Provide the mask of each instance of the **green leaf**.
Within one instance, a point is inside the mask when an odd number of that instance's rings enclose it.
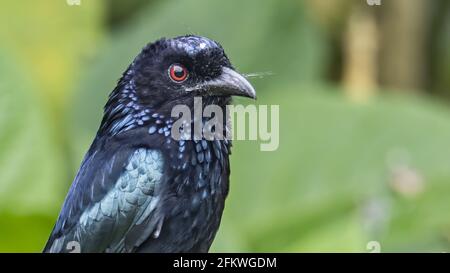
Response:
[[[7,226],[11,228],[4,228],[0,240],[0,251],[12,249],[30,251],[42,248],[43,236],[48,236],[50,222],[45,235],[42,233],[38,235],[29,229],[37,228],[33,219],[51,215],[58,209],[66,183],[62,183],[65,176],[60,150],[54,145],[54,136],[48,125],[48,118],[43,112],[40,104],[32,91],[34,87],[29,79],[29,75],[25,73],[0,50],[0,200],[0,214],[6,214],[12,217],[0,217],[0,226]],[[23,228],[13,228],[17,223],[10,219],[21,218],[20,223],[26,222],[27,229]],[[27,245],[23,242],[24,238],[29,238],[29,233],[37,236]],[[41,242],[40,246],[32,246],[35,241]],[[27,220],[26,215],[35,215]],[[18,245],[11,245],[15,241]]]

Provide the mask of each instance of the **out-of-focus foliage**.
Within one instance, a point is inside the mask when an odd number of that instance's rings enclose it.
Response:
[[[31,3],[27,1],[4,1],[0,10],[0,37],[2,47],[6,49],[8,53],[14,56],[14,61],[22,63],[27,67],[27,73],[36,83],[38,92],[42,92],[49,103],[46,107],[65,106],[62,102],[69,98],[68,92],[78,78],[82,58],[93,54],[93,50],[101,37],[100,24],[102,17],[102,1],[93,1],[70,9],[66,1],[43,0],[38,3]]]
[[[34,90],[36,90],[29,75],[15,63],[13,58],[7,57],[0,48],[0,182],[0,247],[1,251],[37,250],[37,246],[45,242],[43,236],[51,225],[48,215],[56,209],[61,199],[60,195],[65,185],[59,182],[66,178],[64,171],[66,167],[62,163],[59,147],[55,146],[53,141],[51,127]]]
[[[6,209],[20,213],[38,212],[42,213],[55,208],[55,204],[60,198],[54,194],[63,186],[57,181],[63,178],[62,173],[64,169],[61,165],[59,151],[52,143],[52,135],[46,120],[43,110],[34,93],[30,91],[35,89],[29,76],[10,58],[0,51],[0,163],[0,206],[2,210]]]
[[[54,222],[54,215],[58,211],[68,187],[68,173],[72,173],[66,141],[66,103],[71,98],[73,87],[78,81],[82,64],[88,56],[93,54],[96,44],[102,37],[101,26],[103,5],[101,1],[94,1],[90,4],[71,8],[63,1],[42,1],[35,3],[24,1],[8,1],[1,4],[0,15],[0,194],[0,251],[40,251],[45,243],[46,237]]]
[[[259,104],[279,104],[282,118],[280,122],[280,148],[274,152],[261,152],[257,142],[235,142],[232,158],[232,181],[230,198],[227,203],[224,221],[214,248],[218,251],[235,251],[237,245],[245,251],[366,251],[366,243],[378,239],[384,251],[449,251],[450,218],[446,215],[450,205],[446,198],[450,193],[450,156],[450,146],[445,144],[450,137],[450,112],[444,106],[435,103],[395,97],[383,97],[366,105],[356,105],[320,86],[298,87],[280,87],[279,92],[269,90],[259,99]],[[405,166],[422,178],[416,182],[407,175],[393,175],[404,170]],[[405,184],[411,189],[417,186],[417,192],[411,193],[397,189],[398,184]],[[256,171],[250,166],[258,166]]]
[[[124,70],[145,44],[159,38],[193,33],[216,39],[222,44],[234,65],[243,73],[272,72],[271,76],[250,79],[258,91],[258,104],[280,105],[280,148],[274,152],[261,152],[257,141],[235,141],[231,158],[232,170],[230,193],[221,227],[213,246],[212,251],[293,251],[366,251],[368,241],[380,241],[382,251],[450,251],[450,219],[447,214],[450,208],[450,108],[425,95],[413,97],[380,95],[360,105],[348,100],[337,83],[329,84],[326,74],[340,65],[331,41],[335,42],[345,27],[346,18],[332,19],[342,25],[324,29],[317,17],[320,4],[312,8],[311,1],[289,0],[238,0],[132,1],[81,1],[81,6],[69,6],[64,1],[47,1],[33,4],[17,1],[6,1],[0,10],[0,152],[0,251],[41,251],[59,212],[60,206],[82,158],[96,132],[107,96]],[[435,26],[438,37],[432,40],[437,52],[432,65],[438,91],[449,89],[448,18]],[[347,0],[347,7],[358,1]],[[237,103],[249,103],[244,99],[238,99]],[[379,93],[392,93],[380,88]]]

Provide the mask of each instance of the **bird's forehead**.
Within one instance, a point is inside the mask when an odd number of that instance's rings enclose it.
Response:
[[[221,48],[219,44],[214,41],[204,37],[194,36],[185,36],[183,37],[179,37],[171,40],[170,42],[172,47],[181,50],[185,51],[188,55],[195,55],[203,51],[209,51],[216,50]]]

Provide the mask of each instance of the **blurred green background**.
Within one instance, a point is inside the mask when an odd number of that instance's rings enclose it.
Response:
[[[446,0],[381,0],[381,6],[369,6],[365,0],[159,0],[101,1],[75,0],[44,0],[37,2],[0,0],[0,252],[41,252],[53,226],[66,193],[84,155],[95,135],[107,96],[126,67],[145,44],[158,38],[186,34],[204,35],[220,42],[237,68],[243,73],[272,72],[267,76],[251,79],[258,92],[258,104],[280,104],[280,146],[276,152],[261,152],[257,141],[234,141],[231,188],[221,226],[212,248],[213,252],[368,252],[367,242],[379,241],[382,252],[450,251],[450,2]]]

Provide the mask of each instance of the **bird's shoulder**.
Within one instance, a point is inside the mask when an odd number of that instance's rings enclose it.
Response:
[[[70,239],[82,240],[88,235],[84,233],[87,229],[91,232],[97,228],[101,232],[110,229],[106,236],[110,242],[115,240],[111,236],[121,237],[133,224],[137,224],[151,212],[145,210],[156,202],[156,188],[162,178],[164,163],[164,156],[160,149],[160,139],[156,136],[141,136],[141,131],[129,132],[123,136],[108,138],[97,137],[94,141],[85,157],[68,193],[58,219],[45,250],[60,248],[63,246],[55,246],[55,242],[59,241],[64,244]],[[123,249],[126,242],[121,242],[115,246]],[[102,242],[91,242],[97,247],[101,246]],[[136,140],[131,143],[127,140],[131,137]],[[140,220],[136,215],[140,213]],[[118,217],[124,218],[120,222]],[[100,251],[96,247],[95,251]]]

